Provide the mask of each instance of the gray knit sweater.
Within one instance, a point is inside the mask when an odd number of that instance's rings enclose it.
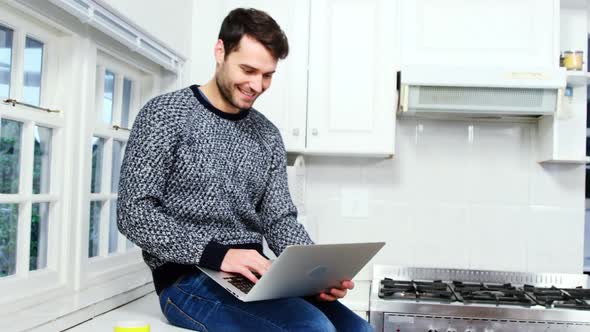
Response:
[[[153,272],[158,293],[180,274],[197,265],[218,269],[226,252],[231,248],[253,248],[260,251],[263,235],[273,252],[278,255],[290,244],[312,244],[304,228],[296,221],[297,213],[288,190],[286,171],[286,153],[278,129],[255,109],[243,110],[237,114],[224,113],[210,104],[195,86],[156,97],[147,103],[139,113],[132,128],[122,165],[117,208],[117,220],[120,231],[143,250],[144,259]]]

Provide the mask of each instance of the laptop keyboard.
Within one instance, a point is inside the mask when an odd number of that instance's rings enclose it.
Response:
[[[224,279],[234,286],[239,289],[243,292],[247,294],[255,284],[245,277],[240,275],[229,277],[224,277]],[[254,273],[255,276],[259,279],[260,279],[260,275],[256,273]]]

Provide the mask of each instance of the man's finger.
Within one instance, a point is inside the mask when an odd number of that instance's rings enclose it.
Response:
[[[258,264],[262,266],[265,270],[267,270],[269,269],[271,265],[271,261],[270,261],[261,255],[258,255],[257,259],[256,260]]]
[[[343,280],[341,284],[343,289],[350,289],[350,290],[354,289],[354,282],[350,280],[345,280],[344,282]]]
[[[338,298],[342,298],[346,296],[347,292],[347,290],[345,289],[332,288],[331,290],[330,288],[330,295],[334,296]]]
[[[326,301],[336,301],[337,299],[337,298],[333,296],[323,292],[319,294],[320,299]]]
[[[254,251],[250,256],[250,260],[248,260],[248,264],[250,268],[255,270],[262,275],[261,271],[262,272],[266,272],[270,267],[271,262],[265,258],[256,251]]]
[[[238,272],[241,274],[252,282],[255,283],[257,283],[258,279],[248,268],[244,267]]]
[[[261,276],[265,274],[267,270],[266,266],[265,265],[258,262],[250,262],[247,266],[249,269],[250,270],[255,272]]]

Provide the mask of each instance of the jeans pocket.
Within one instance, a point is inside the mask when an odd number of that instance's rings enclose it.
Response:
[[[203,324],[196,320],[180,308],[169,299],[168,299],[165,306],[163,311],[164,315],[171,324],[177,326],[201,332],[208,332],[207,328]]]

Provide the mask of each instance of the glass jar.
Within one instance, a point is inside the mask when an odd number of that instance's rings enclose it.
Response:
[[[559,67],[565,67],[564,60],[565,60],[564,57],[564,52],[561,52],[559,58]]]
[[[583,51],[578,50],[574,52],[570,51],[565,51],[564,54],[564,66],[565,66],[567,70],[582,70],[583,68]]]
[[[576,50],[574,53],[574,64],[575,70],[580,70],[580,72],[583,68],[583,51],[579,50]]]

